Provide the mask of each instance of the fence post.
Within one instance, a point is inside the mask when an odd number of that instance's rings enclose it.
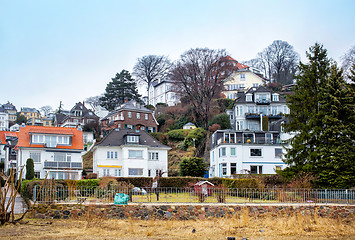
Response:
[[[36,191],[37,186],[36,185],[33,189],[33,202],[37,201],[36,200],[36,194],[37,196]]]

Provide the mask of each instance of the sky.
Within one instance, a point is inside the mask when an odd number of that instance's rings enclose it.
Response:
[[[61,100],[65,109],[69,110],[78,102],[104,93],[106,85],[116,73],[124,69],[131,72],[138,58],[148,55],[166,55],[173,61],[178,60],[180,55],[191,48],[204,47],[212,49],[225,49],[236,61],[250,60],[275,40],[288,41],[300,55],[302,61],[306,61],[305,52],[316,42],[322,43],[328,51],[328,56],[340,63],[342,55],[355,45],[355,0],[306,0],[290,1],[262,0],[258,1],[220,0],[148,0],[137,1],[117,0],[49,0],[16,1],[0,0],[0,105],[10,100],[19,111],[23,107],[39,108],[48,105],[54,109],[58,108]]]

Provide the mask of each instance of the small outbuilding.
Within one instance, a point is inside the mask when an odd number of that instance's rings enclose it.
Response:
[[[195,193],[199,193],[203,194],[207,196],[211,196],[213,193],[213,189],[215,185],[208,181],[201,181],[197,183],[194,186]]]
[[[190,122],[186,123],[183,127],[183,129],[195,129],[196,127],[196,125]]]

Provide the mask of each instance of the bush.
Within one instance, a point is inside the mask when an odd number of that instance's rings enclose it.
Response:
[[[190,130],[190,131],[187,136],[184,140],[184,145],[183,145],[186,150],[189,146],[194,146],[195,144],[195,147],[200,146],[204,141],[206,137],[207,131],[202,128],[195,128],[197,129]]]
[[[168,135],[165,134],[160,132],[153,132],[149,133],[149,134],[163,144],[166,145],[168,144],[168,139],[169,139]]]
[[[180,116],[178,120],[175,123],[173,127],[173,129],[182,129],[185,124],[191,121],[184,115],[183,115],[181,116]]]
[[[181,141],[185,139],[185,138],[188,134],[190,130],[186,129],[175,129],[177,130],[172,130],[167,133],[167,134],[169,138],[169,139],[177,141]]]
[[[167,107],[168,105],[165,103],[160,102],[156,104],[157,108],[159,106]]]
[[[172,117],[168,114],[160,114],[156,119],[159,124],[159,126],[163,126],[167,120],[171,118]]]
[[[217,102],[220,108],[221,108],[221,112],[224,112],[226,108],[227,109],[231,109],[233,108],[234,100],[232,99],[224,98],[220,98],[222,99],[217,99]]]
[[[183,158],[181,163],[180,164],[180,174],[183,176],[202,177],[203,177],[207,167],[207,164],[204,162],[203,158],[198,158],[196,157],[186,158],[187,157]]]
[[[29,180],[33,179],[34,177],[34,163],[33,159],[29,158],[28,158],[26,162],[26,179]]]
[[[221,129],[229,129],[231,128],[230,119],[229,115],[225,113],[221,113],[223,114],[219,114],[214,116],[213,117],[208,123],[208,126],[213,126],[211,125],[216,124],[220,125]]]
[[[153,111],[155,110],[155,107],[154,106],[149,104],[150,105],[146,105],[145,108],[146,108]]]

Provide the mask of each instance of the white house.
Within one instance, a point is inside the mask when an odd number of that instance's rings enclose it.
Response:
[[[281,170],[287,166],[282,160],[283,156],[286,152],[282,145],[279,131],[270,131],[266,132],[260,131],[247,131],[225,130],[217,130],[211,137],[210,164],[209,177],[230,177],[235,174],[244,174],[248,173],[253,174],[275,174],[277,170]]]
[[[169,106],[173,106],[179,103],[180,102],[180,98],[178,94],[177,93],[173,91],[173,84],[171,81],[167,80],[157,80],[153,81],[148,90],[149,92],[149,104],[154,106],[158,103],[164,103],[168,105]]]
[[[10,129],[10,131],[14,132],[18,132],[20,129],[20,125],[16,123],[17,124],[12,125],[9,129]]]
[[[18,132],[0,131],[0,162],[4,162],[4,171],[6,174],[9,168],[14,167],[16,168],[16,152],[14,149],[17,143],[18,139]]]
[[[17,146],[17,166],[21,167],[25,165],[28,158],[32,158],[34,162],[35,177],[40,178],[44,178],[48,173],[48,178],[61,179],[80,179],[82,170],[82,161],[81,154],[83,150],[83,133],[80,129],[72,128],[55,127],[33,126],[20,127]]]
[[[109,176],[134,177],[146,177],[155,176],[160,171],[164,172],[163,176],[167,176],[168,168],[168,152],[171,148],[164,145],[144,131],[129,129],[114,129],[99,143],[93,148],[93,172],[98,174],[98,177]]]
[[[0,110],[0,131],[7,131],[9,128],[9,114],[1,109]]]

